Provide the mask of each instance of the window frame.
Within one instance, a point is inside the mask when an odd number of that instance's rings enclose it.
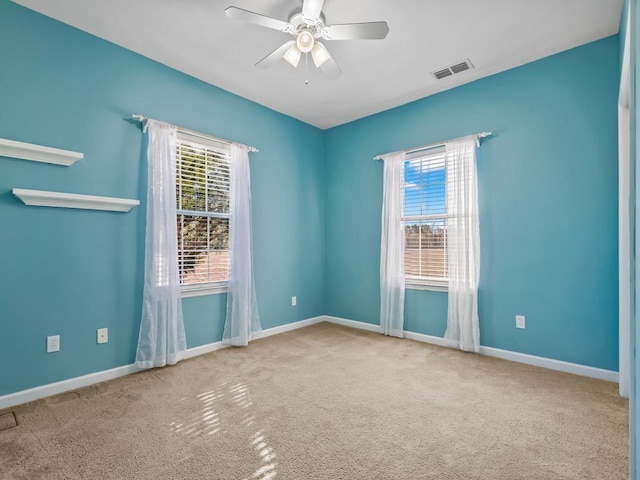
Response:
[[[189,144],[201,147],[210,148],[215,151],[220,150],[224,150],[230,161],[230,144],[206,135],[185,131],[178,130],[176,142],[176,190],[179,188],[178,178],[180,165],[179,150],[180,143]],[[228,275],[226,280],[202,283],[183,284],[180,278],[180,284],[181,298],[187,298],[224,293],[228,292],[228,286],[229,280]],[[176,191],[176,221],[180,215],[186,215],[213,218],[225,218],[231,220],[231,211],[224,213],[180,209],[177,201],[178,195]],[[184,248],[180,243],[180,238],[176,237],[178,256],[179,259]],[[232,180],[229,177],[229,187]],[[231,177],[231,168],[228,175]]]
[[[446,160],[444,163],[444,191],[445,213],[421,215],[405,215],[406,201],[406,180],[404,176],[406,162],[417,159],[423,160],[432,157],[442,157],[446,154],[444,145],[433,147],[426,151],[411,152],[407,155],[403,169],[402,192],[402,210],[401,215],[402,229],[406,228],[405,221],[414,219],[417,223],[432,220],[443,220],[446,225],[451,217],[446,211],[446,197],[447,175]],[[442,278],[438,277],[434,277],[407,275],[405,270],[405,288],[417,290],[424,290],[442,292],[448,292],[449,277],[447,271],[447,277]],[[403,262],[404,260],[406,269],[406,242]],[[445,239],[445,253],[448,247]]]

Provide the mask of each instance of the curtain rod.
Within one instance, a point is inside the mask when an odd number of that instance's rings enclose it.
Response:
[[[446,142],[439,142],[414,148],[403,151],[407,154],[414,153],[424,150],[432,149],[438,147],[444,146]],[[469,136],[475,136],[477,137],[476,141],[479,147],[479,139],[493,135],[493,132],[482,132]],[[383,155],[378,155],[373,158],[375,160],[381,160],[383,157]]]
[[[208,139],[216,141],[230,146],[233,142],[226,140],[221,139],[213,136],[204,134],[178,126],[177,128],[178,132],[192,136],[204,139]],[[151,119],[148,117],[143,115],[137,114],[132,114],[132,118],[137,121],[142,122]],[[248,146],[250,152],[260,152],[257,148],[250,146]]]

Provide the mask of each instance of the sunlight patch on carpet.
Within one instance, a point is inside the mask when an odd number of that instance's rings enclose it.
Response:
[[[277,462],[275,462],[276,455],[271,447],[267,443],[265,435],[263,431],[258,431],[253,436],[251,440],[251,444],[260,456],[264,465],[260,466],[253,474],[251,478],[261,480],[269,480],[274,479],[277,475],[276,466],[277,468]]]
[[[175,433],[186,435],[212,435],[220,431],[220,416],[215,407],[214,404],[225,397],[226,383],[216,389],[207,391],[197,395],[196,400],[201,403],[202,408],[194,413],[184,422],[174,421],[169,424],[169,429]],[[184,397],[179,402],[192,402],[194,398]],[[186,407],[185,410],[190,410]]]

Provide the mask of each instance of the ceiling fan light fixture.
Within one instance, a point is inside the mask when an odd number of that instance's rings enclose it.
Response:
[[[295,68],[298,64],[300,60],[301,56],[301,52],[297,46],[294,44],[284,53],[283,58]]]
[[[311,55],[315,65],[318,68],[324,64],[331,56],[330,54],[324,45],[318,42],[317,41],[311,51]]]
[[[298,8],[291,13],[287,21],[282,20],[233,6],[226,8],[225,13],[227,17],[243,21],[293,36],[254,65],[258,68],[265,69],[276,64],[283,58],[296,69],[303,54],[310,54],[316,67],[321,69],[324,74],[330,79],[338,78],[342,73],[341,69],[324,45],[316,41],[319,39],[330,40],[381,40],[387,37],[389,26],[385,21],[368,22],[327,25],[322,9],[326,0],[295,0],[302,3],[302,8]]]
[[[303,53],[308,53],[313,49],[315,42],[313,34],[309,30],[303,29],[305,30],[301,30],[297,37],[296,43],[299,50]]]

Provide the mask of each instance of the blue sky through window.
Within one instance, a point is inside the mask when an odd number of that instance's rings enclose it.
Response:
[[[411,158],[404,163],[404,217],[403,221],[405,232],[405,274],[407,278],[434,279],[441,281],[447,277],[446,234],[446,206],[445,202],[446,174],[444,152],[440,150]]]
[[[405,217],[442,214],[446,214],[445,199],[445,167],[443,155],[434,155],[427,157],[422,157],[406,161],[404,167],[405,187],[404,191]]]

